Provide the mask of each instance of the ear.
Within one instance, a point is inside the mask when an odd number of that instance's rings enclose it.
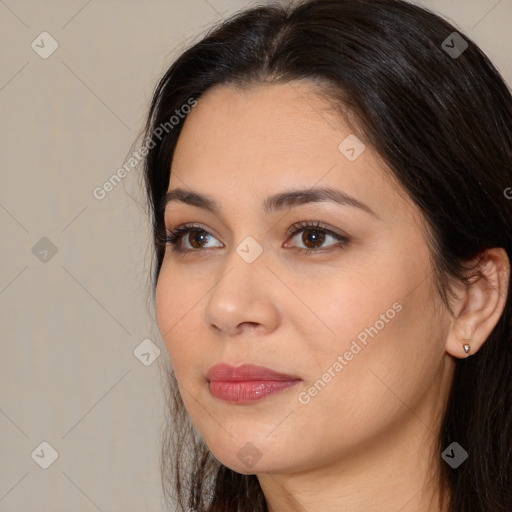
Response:
[[[481,348],[496,325],[503,312],[507,300],[510,269],[510,262],[506,251],[500,247],[485,250],[473,263],[479,263],[475,271],[479,270],[486,278],[478,277],[472,280],[468,290],[461,287],[462,293],[452,307],[454,314],[446,341],[446,351],[453,356],[459,358],[464,358],[474,354]],[[469,353],[465,352],[464,347],[465,343],[469,344]]]

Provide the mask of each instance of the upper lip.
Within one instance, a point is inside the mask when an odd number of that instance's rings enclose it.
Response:
[[[299,377],[280,373],[266,367],[246,364],[236,367],[223,363],[214,366],[209,369],[207,375],[207,379],[210,381],[265,381],[269,380],[278,381],[302,380]]]

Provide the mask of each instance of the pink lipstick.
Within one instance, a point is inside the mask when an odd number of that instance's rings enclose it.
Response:
[[[295,385],[302,380],[298,377],[277,372],[265,367],[246,364],[236,367],[225,364],[221,364],[211,367],[206,376],[209,382],[209,390],[213,396],[222,400],[233,403],[247,403],[256,401],[289,388]]]

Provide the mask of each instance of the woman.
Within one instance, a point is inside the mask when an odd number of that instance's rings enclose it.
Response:
[[[512,511],[512,307],[510,290],[512,151],[512,99],[504,80],[475,43],[441,18],[417,6],[396,0],[309,0],[293,6],[266,5],[241,12],[214,29],[177,59],[156,87],[146,128],[145,180],[152,219],[156,265],[153,284],[157,322],[173,367],[169,374],[171,415],[162,456],[162,481],[180,511],[416,511],[471,512]]]

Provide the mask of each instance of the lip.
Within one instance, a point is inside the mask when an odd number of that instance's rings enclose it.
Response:
[[[244,364],[236,367],[223,363],[221,363],[210,368],[206,376],[210,382],[221,381],[228,382],[251,381],[286,381],[301,380],[299,377],[280,373],[265,367],[248,364]]]
[[[265,367],[246,364],[236,367],[222,363],[214,366],[207,372],[208,386],[211,394],[215,397],[231,403],[247,403],[256,401],[285,390],[299,383],[302,379],[296,376],[280,373]]]

